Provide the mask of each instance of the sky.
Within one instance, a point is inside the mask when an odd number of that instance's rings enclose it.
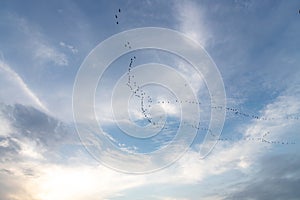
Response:
[[[157,0],[75,1],[29,1],[5,0],[0,3],[0,200],[133,200],[189,200],[280,199],[295,200],[300,198],[300,133],[300,56],[300,2],[295,0],[287,1],[275,1],[234,0],[228,1]]]

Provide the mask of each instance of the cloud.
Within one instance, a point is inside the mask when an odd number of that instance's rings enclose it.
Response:
[[[121,174],[102,166],[97,167],[93,166],[82,165],[78,163],[75,165],[70,166],[47,163],[24,162],[24,163],[19,162],[17,163],[11,163],[10,170],[14,173],[10,174],[0,172],[1,181],[0,182],[1,187],[0,191],[0,195],[2,198],[7,197],[14,197],[14,199],[22,199],[22,197],[32,197],[27,199],[60,200],[72,199],[77,200],[82,200],[87,198],[93,200],[104,199],[113,197],[123,190],[140,186],[146,183],[145,177]],[[26,167],[34,172],[32,176],[24,175],[24,169]],[[2,190],[2,188],[6,188],[6,190]]]
[[[44,44],[40,41],[37,41],[33,44],[35,45],[34,50],[35,48],[34,57],[37,59],[43,62],[52,62],[56,65],[61,66],[66,66],[70,63],[69,62],[66,55],[57,51],[56,49],[46,44]]]
[[[66,124],[33,107],[29,106],[25,106],[20,104],[13,105],[1,105],[0,110],[0,114],[3,118],[9,124],[11,128],[6,130],[11,138],[9,139],[18,139],[14,140],[20,147],[24,147],[24,152],[27,152],[26,147],[29,152],[31,147],[38,149],[42,151],[44,148],[48,150],[52,150],[61,145],[61,144],[77,142],[75,135],[76,134],[72,134],[73,129]]]
[[[80,156],[89,157],[90,161],[86,164],[82,164],[82,157],[77,157],[81,154],[74,154],[75,158],[71,156],[62,162],[60,161],[60,157],[66,156],[64,150],[62,153],[60,148],[65,148],[69,145],[73,145],[73,150],[77,151],[81,149],[73,135],[70,139],[69,134],[70,129],[66,129],[61,122],[32,107],[20,105],[9,106],[1,105],[1,117],[13,127],[13,132],[10,128],[3,129],[0,139],[0,153],[1,151],[0,168],[1,185],[0,194],[1,198],[12,199],[46,199],[54,199],[58,200],[71,199],[79,200],[88,198],[91,199],[104,199],[113,195],[117,192],[130,188],[139,186],[144,181],[144,177],[140,176],[132,176],[119,173],[102,166],[89,165],[91,158],[86,153]],[[71,162],[69,165],[68,160]]]
[[[1,76],[0,83],[1,83],[0,98],[1,102],[7,103],[8,104],[21,103],[35,106],[45,111],[48,111],[46,107],[41,101],[38,97],[28,86],[20,76],[7,64],[4,61],[0,60],[0,78]]]
[[[31,195],[31,194],[27,192],[27,188],[24,186],[27,182],[28,184],[28,177],[22,176],[17,176],[13,174],[0,172],[0,186],[1,184],[0,191],[0,195],[2,199],[17,200],[39,200],[35,198]]]
[[[69,60],[65,54],[61,52],[48,42],[45,35],[44,35],[40,32],[38,28],[31,24],[24,18],[14,15],[10,15],[9,18],[13,24],[15,24],[20,31],[26,36],[26,44],[27,48],[31,51],[33,58],[35,58],[37,62],[38,61],[43,64],[45,63],[49,63],[49,62],[59,66],[66,66],[69,64]]]
[[[206,47],[207,46],[209,41],[212,37],[211,32],[210,32],[208,27],[205,22],[204,17],[204,9],[203,9],[194,1],[176,1],[174,8],[174,14],[177,19],[178,23],[178,29],[185,34],[196,41],[204,47]]]
[[[22,139],[14,138],[10,139],[15,142],[18,146],[19,150],[18,153],[21,159],[29,159],[42,160],[44,159],[43,152],[45,151],[37,142],[33,140],[29,140],[26,138],[20,138]]]
[[[67,44],[66,43],[61,41],[59,44],[59,45],[68,49],[74,54],[78,53],[78,49],[71,45]]]
[[[190,84],[192,89],[194,90],[196,94],[202,89],[204,89],[205,83],[198,71],[197,71],[191,66],[186,63],[178,61],[178,69],[177,69],[186,80],[189,80],[189,84]]]
[[[1,104],[0,111],[1,124],[0,147],[0,186],[1,184],[0,194],[1,198],[18,200],[19,199],[24,199],[29,200],[38,199],[33,196],[34,194],[31,185],[39,175],[39,165],[43,166],[43,163],[58,162],[60,155],[60,150],[58,149],[62,147],[62,144],[71,143],[69,136],[62,124],[58,121],[44,113],[32,107],[20,105],[9,106],[7,105]],[[72,143],[76,144],[73,139],[72,138]]]
[[[1,112],[0,115],[0,137],[5,137],[9,135],[11,133],[12,129],[10,122],[5,117]],[[0,144],[0,146],[2,146],[6,144],[1,141]]]
[[[253,5],[253,1],[251,0],[236,0],[234,1],[236,6],[236,7],[244,9],[250,9]]]
[[[122,174],[113,171],[101,166],[99,167],[92,167],[84,166],[72,167],[54,166],[48,165],[50,166],[44,166],[44,169],[40,168],[41,172],[41,176],[36,180],[37,187],[35,191],[32,191],[37,198],[48,200],[54,199],[59,200],[70,199],[79,200],[88,198],[89,199],[103,199],[111,197],[115,194],[123,190],[141,185],[145,181],[143,177],[139,177]]]
[[[235,199],[268,199],[281,200],[279,199],[295,200],[299,198],[300,192],[298,187],[300,183],[300,167],[300,161],[298,157],[286,154],[282,154],[275,156],[263,156],[259,161],[260,168],[258,172],[254,174],[250,180],[246,182],[245,181],[237,185],[235,185],[235,189],[232,194],[225,198],[226,199],[234,200]]]

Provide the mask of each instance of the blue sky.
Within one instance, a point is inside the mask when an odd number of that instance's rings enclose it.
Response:
[[[300,67],[300,40],[299,1],[258,1],[248,0],[222,1],[158,1],[154,0],[130,1],[67,1],[0,1],[0,180],[0,199],[9,200],[79,200],[86,199],[97,200],[112,199],[195,200],[272,199],[299,199],[300,171],[299,147],[300,139]],[[152,173],[141,174],[121,173],[110,168],[109,163],[99,163],[84,146],[77,133],[73,117],[72,96],[76,76],[84,60],[99,43],[120,32],[142,27],[158,27],[171,29],[181,32],[203,47],[217,67],[222,78],[226,94],[226,108],[214,105],[204,78],[198,75],[188,62],[169,52],[151,49],[128,52],[113,62],[99,81],[95,94],[95,113],[103,129],[103,133],[87,132],[87,146],[96,144],[97,139],[101,147],[94,149],[93,154],[101,153],[100,159],[120,158],[117,169],[141,169],[145,166],[157,167],[170,160],[182,149],[180,145],[171,153],[156,159],[149,159],[135,167],[141,153],[150,153],[168,145],[176,135],[182,111],[190,114],[182,122],[187,131],[197,131],[194,142],[181,158],[168,167]],[[186,99],[181,99],[166,87],[151,85],[143,87],[143,91],[151,96],[153,102],[147,102],[147,106],[157,108],[166,113],[166,127],[156,135],[147,140],[125,135],[118,125],[125,127],[131,120],[140,125],[149,125],[148,118],[157,116],[141,110],[140,99],[134,96],[127,102],[129,117],[119,121],[113,118],[113,111],[110,106],[114,87],[128,81],[127,71],[133,56],[132,68],[136,69],[134,80],[143,81],[153,77],[157,80],[175,80],[173,75],[150,67],[146,74],[137,71],[139,66],[149,63],[158,63],[169,66],[181,74],[187,84],[176,81],[170,81],[177,89],[188,85],[199,101],[200,125],[195,129],[194,103],[189,103],[193,95],[188,95]],[[206,135],[210,135],[208,125],[212,112],[220,113],[225,111],[226,115],[223,131],[214,149],[205,159],[201,159],[199,151]],[[123,116],[121,104],[128,99],[117,98],[115,109]],[[110,142],[121,151],[110,151],[103,141]],[[176,99],[184,103],[175,103]]]

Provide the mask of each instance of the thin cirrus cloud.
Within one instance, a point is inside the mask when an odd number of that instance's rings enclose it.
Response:
[[[60,46],[68,49],[74,54],[78,53],[78,49],[75,47],[69,44],[65,44],[67,43],[61,41],[59,44]]]
[[[38,27],[34,26],[34,24],[29,23],[27,19],[23,17],[21,17],[17,15],[9,14],[7,18],[8,18],[15,27],[16,29],[21,31],[21,32],[26,38],[26,45],[29,49],[32,55],[36,62],[40,62],[38,63],[45,65],[43,64],[51,63],[58,66],[68,66],[69,64],[69,60],[67,56],[63,53],[59,51],[56,47],[52,45],[47,41],[47,37],[40,31]]]
[[[174,14],[178,23],[177,24],[177,29],[196,41],[204,47],[206,47],[207,46],[209,41],[212,37],[209,28],[204,22],[204,13],[202,12],[206,11],[200,7],[196,2],[190,1],[177,1],[174,5]]]
[[[44,63],[47,62],[52,62],[56,65],[61,66],[67,66],[69,63],[68,59],[66,55],[57,51],[56,49],[49,46],[45,44],[40,41],[36,42],[34,42],[34,50],[35,48],[34,56],[36,59]]]
[[[1,81],[1,95],[0,95],[2,103],[9,103],[7,104],[15,103],[19,103],[36,106],[44,111],[48,112],[47,108],[41,101],[38,97],[28,86],[19,75],[19,74],[14,71],[10,66],[3,61],[0,61],[0,76],[2,77],[0,83]]]

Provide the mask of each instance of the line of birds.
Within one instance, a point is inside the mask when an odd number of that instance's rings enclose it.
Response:
[[[243,137],[239,137],[233,138],[235,137],[230,137],[218,136],[213,133],[213,131],[205,126],[202,126],[190,124],[186,122],[184,122],[182,123],[186,126],[191,126],[191,127],[196,129],[199,131],[207,131],[205,132],[213,136],[218,141],[222,142],[226,142],[245,141],[250,141],[263,143],[272,144],[291,145],[293,145],[297,143],[294,141],[273,140],[267,139],[266,136],[267,136],[271,133],[269,131],[263,134],[262,137],[247,137],[249,136]],[[164,127],[165,130],[169,128],[168,127]],[[179,128],[180,127],[179,125],[175,128]]]
[[[240,138],[226,137],[221,136],[219,137],[214,134],[213,135],[213,131],[206,127],[197,126],[195,125],[191,125],[192,127],[197,129],[198,130],[206,131],[214,137],[218,137],[217,140],[220,141],[226,142],[227,141],[232,141],[230,142],[243,140],[246,141],[254,141],[263,143],[274,144],[282,144],[282,145],[297,144],[293,141],[284,141],[274,140],[270,140],[266,138],[270,133],[269,131],[264,133],[262,136],[263,137],[244,137]]]
[[[263,121],[278,120],[283,120],[281,119],[290,120],[299,120],[300,118],[299,116],[295,116],[288,115],[284,117],[279,118],[273,117],[260,117],[257,115],[253,114],[249,114],[241,111],[235,108],[219,106],[211,106],[212,109],[216,109],[221,110],[225,109],[228,112],[230,112],[236,115],[236,116],[240,116],[254,119]]]
[[[127,83],[126,85],[128,86],[135,97],[139,98],[140,102],[140,108],[145,119],[150,123],[154,125],[156,124],[153,122],[151,116],[150,118],[149,110],[147,110],[152,106],[149,104],[153,103],[151,96],[145,94],[147,93],[142,89],[140,87],[134,79],[134,75],[131,74],[132,67],[133,63],[136,58],[135,55],[134,57],[130,59],[130,62],[128,67],[127,78]],[[149,105],[148,104],[148,109],[145,102],[145,99]],[[133,86],[132,84],[133,82]]]
[[[292,145],[297,144],[293,141],[287,141],[271,140],[267,139],[263,136],[264,137],[246,137],[240,138],[234,139],[236,138],[221,137],[217,140],[220,141],[236,141],[241,140],[248,141],[252,141],[264,143],[273,144],[290,145]]]
[[[246,113],[241,111],[236,108],[220,106],[210,105],[211,110],[212,109],[223,110],[225,109],[228,112],[230,112],[236,115],[236,116],[240,116],[254,119],[264,121],[284,119],[289,120],[300,120],[300,114],[299,116],[293,115],[295,116],[288,115],[284,117],[279,118],[271,117],[259,117],[258,115]],[[179,100],[175,99],[177,100],[160,100],[156,102],[159,104],[179,104],[177,103],[183,104],[187,103],[188,104],[194,104],[201,105],[201,102],[189,100]]]

